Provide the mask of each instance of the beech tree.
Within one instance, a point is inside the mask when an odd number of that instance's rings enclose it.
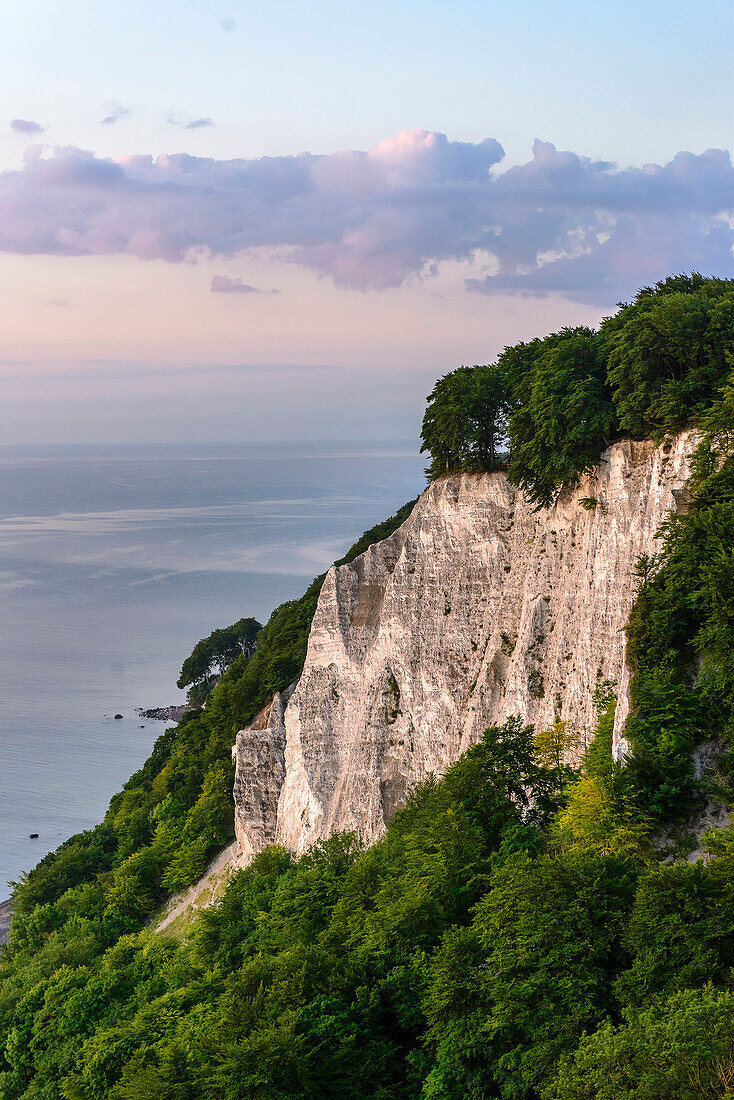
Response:
[[[254,651],[258,635],[263,628],[255,618],[243,618],[228,627],[216,629],[207,637],[198,642],[191,654],[183,663],[177,686],[182,689],[190,686],[197,687],[203,684],[208,686],[211,682],[214,668],[218,668],[219,676],[239,656],[250,657]]]
[[[603,323],[599,334],[608,356],[608,373],[622,430],[637,436],[652,435],[661,438],[665,433],[680,430],[687,422],[708,407],[731,371],[734,337],[734,280],[706,279],[695,271],[690,275],[677,275],[641,290],[633,301]]]
[[[572,486],[598,462],[602,450],[622,434],[659,439],[692,423],[731,447],[734,371],[734,280],[706,278],[695,271],[689,275],[676,275],[641,290],[631,303],[625,303],[596,330],[585,327],[568,327],[545,337],[507,347],[492,366],[460,367],[437,382],[429,398],[422,431],[423,451],[430,452],[429,479],[454,471],[477,471],[498,468],[509,457],[508,477],[539,507],[552,504],[562,486]]]
[[[616,434],[616,417],[606,376],[605,360],[594,331],[584,327],[564,329],[525,349],[522,367],[515,356],[509,356],[508,373],[512,371],[515,410],[510,421],[511,459],[508,478],[523,489],[536,505],[550,506],[562,484],[574,485],[583,473],[596,463],[602,450]],[[504,367],[504,357],[500,357],[500,368]]]
[[[429,398],[422,428],[422,452],[430,453],[431,461],[427,474],[431,479],[453,471],[477,472],[496,469],[502,460],[502,449],[507,437],[507,426],[510,407],[508,388],[503,372],[496,366],[481,365],[472,367],[463,366],[439,380]]]

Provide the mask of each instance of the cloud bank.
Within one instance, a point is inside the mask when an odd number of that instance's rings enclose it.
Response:
[[[231,257],[258,247],[350,288],[383,290],[428,273],[442,260],[486,262],[483,277],[468,280],[469,289],[481,293],[562,294],[572,299],[605,305],[672,271],[698,269],[723,275],[734,275],[734,170],[728,152],[714,149],[698,155],[680,151],[668,164],[623,169],[536,141],[529,162],[502,171],[503,147],[492,138],[476,143],[452,142],[445,135],[418,130],[402,132],[367,152],[348,150],[332,154],[221,160],[183,154],[106,159],[73,147],[29,150],[23,169],[0,173],[0,250],[13,253],[68,255],[127,255],[176,263],[204,256]]]

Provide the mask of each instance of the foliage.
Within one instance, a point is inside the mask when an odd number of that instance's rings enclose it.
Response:
[[[576,770],[568,761],[568,757],[574,754],[578,744],[578,735],[568,721],[558,719],[549,727],[534,734],[534,753],[538,764],[555,777],[557,792],[560,797],[565,786],[578,776]]]
[[[528,1097],[552,1071],[561,1053],[576,1043],[585,1030],[602,1020],[613,1004],[612,982],[624,962],[619,939],[634,895],[635,873],[625,862],[600,857],[532,860],[521,854],[498,871],[488,897],[478,906],[474,922],[487,953],[487,980],[492,1012],[485,1029],[496,1060],[492,1070],[505,1096]]]
[[[426,474],[432,479],[448,472],[460,470],[472,472],[495,469],[502,461],[501,448],[506,440],[510,399],[504,372],[497,366],[460,367],[438,381],[429,398],[422,428],[422,451],[430,452],[431,462]]]
[[[454,924],[465,925],[496,871],[519,852],[538,852],[540,830],[555,808],[544,772],[533,759],[531,729],[512,719],[499,729],[493,729],[439,781],[430,780],[414,792],[382,841],[366,851],[352,836],[334,835],[296,861],[280,848],[267,849],[233,879],[219,905],[204,913],[189,943],[182,945],[140,929],[111,943],[80,945],[79,922],[44,933],[37,906],[35,935],[26,919],[26,936],[0,960],[0,1030],[4,1037],[4,1064],[0,1079],[0,1096],[133,1097],[181,1096],[212,1097],[417,1097],[423,1073],[418,1041],[425,1020],[423,994],[430,979],[430,957]],[[211,778],[196,805],[207,825],[217,822],[216,782]],[[171,820],[176,808],[171,802],[158,817],[159,825]]]
[[[172,941],[138,927],[110,923],[106,878],[74,888],[19,915],[10,950],[0,957],[0,1096],[7,1100],[50,1098],[158,1100],[163,1097],[203,1100],[308,1100],[316,1095],[355,1100],[534,1100],[567,1097],[724,1097],[732,1046],[730,975],[734,962],[731,914],[734,910],[734,845],[723,832],[710,839],[716,862],[655,867],[602,845],[562,851],[552,845],[552,823],[575,787],[557,782],[567,741],[563,726],[535,736],[532,728],[512,719],[492,729],[439,780],[430,779],[413,792],[380,841],[367,849],[352,835],[334,835],[296,860],[280,847],[266,849],[232,879],[219,904],[203,912],[186,942]],[[613,708],[608,704],[584,760],[585,774],[618,794],[627,790],[609,755]],[[192,830],[219,826],[221,777],[212,769],[186,821]],[[156,830],[181,822],[175,794],[157,805]],[[146,864],[135,873],[157,874],[145,848],[126,857]],[[608,687],[600,685],[599,704],[608,703]]]
[[[734,728],[734,459],[726,458],[718,469],[699,480],[687,513],[669,518],[661,531],[662,548],[653,566],[648,562],[640,563],[641,588],[627,627],[627,658],[635,673],[631,684],[634,713],[627,723],[626,734],[635,754],[631,765],[639,786],[650,793],[649,808],[657,818],[686,814],[695,803],[699,790],[693,770],[692,751],[694,745],[712,734],[728,736]]]
[[[509,430],[511,449],[509,476],[537,506],[551,504],[561,484],[576,484],[583,473],[595,465],[602,450],[616,434],[616,417],[606,377],[605,359],[595,333],[587,328],[570,328],[523,346],[522,355],[516,355],[516,349],[506,349],[497,365],[509,375],[514,407]]]
[[[641,880],[624,939],[624,945],[631,958],[629,969],[618,979],[617,992],[622,1004],[629,1005],[648,1003],[652,997],[683,988],[696,988],[710,980],[721,986],[728,981],[734,961],[734,941],[731,934],[734,893],[734,863],[729,859],[706,864],[702,861],[653,867]]]
[[[499,443],[509,442],[509,477],[537,507],[551,505],[563,485],[574,487],[584,473],[596,464],[603,449],[622,434],[658,439],[689,425],[703,427],[721,444],[734,445],[734,280],[707,278],[695,273],[671,277],[641,291],[596,331],[585,327],[565,328],[556,333],[506,348],[493,366],[462,367],[439,380],[429,398],[423,428],[423,447],[432,457],[427,472],[431,479],[453,470],[483,470],[497,467]]]
[[[296,860],[280,847],[266,849],[233,878],[218,905],[202,913],[187,942],[171,941],[135,926],[126,935],[118,914],[138,893],[123,896],[120,877],[83,885],[19,915],[10,950],[0,960],[0,1096],[8,1100],[48,1097],[227,1100],[305,1100],[318,1096],[365,1100],[540,1099],[571,1097],[725,1096],[732,1048],[730,975],[733,965],[734,845],[725,829],[709,838],[716,862],[662,866],[641,862],[628,845],[555,846],[553,822],[573,805],[574,789],[591,777],[619,807],[631,788],[609,754],[614,706],[601,684],[599,732],[585,755],[581,780],[563,772],[568,732],[562,723],[538,734],[515,718],[491,730],[439,780],[431,779],[415,789],[381,841],[366,849],[351,835],[334,835]],[[223,807],[221,773],[210,771],[183,829],[218,828]],[[165,830],[181,820],[180,805],[173,794],[157,805],[154,827]],[[126,858],[144,863],[134,871],[154,877],[158,869],[145,848]]]
[[[177,685],[181,689],[191,687],[197,700],[201,695],[201,688],[204,684],[209,690],[214,669],[218,667],[219,675],[239,656],[250,657],[255,647],[257,638],[263,626],[254,618],[243,618],[228,627],[214,630],[211,634],[197,643],[191,654],[183,663]]]
[[[562,852],[589,852],[635,858],[644,848],[650,829],[650,822],[632,801],[614,793],[597,775],[583,775],[568,793],[567,804],[557,818],[554,840]]]
[[[618,314],[603,323],[599,337],[608,354],[609,374],[621,431],[636,436],[651,435],[659,439],[666,433],[679,430],[711,405],[718,389],[726,380],[732,364],[731,356],[734,343],[734,281],[704,277],[695,272],[688,276],[675,276],[640,291],[632,303],[623,307]]]
[[[644,1009],[627,1012],[624,1024],[618,1028],[607,1022],[592,1035],[584,1037],[574,1056],[565,1061],[554,1083],[544,1094],[546,1100],[644,1100],[672,1098],[676,1100],[729,1100],[734,1094],[734,993],[714,989],[710,984],[701,989],[679,992]]]

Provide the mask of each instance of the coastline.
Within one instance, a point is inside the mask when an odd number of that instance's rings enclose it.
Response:
[[[176,722],[180,721],[184,714],[194,708],[189,704],[179,704],[165,707],[151,708],[149,709],[137,708],[135,712],[142,718],[149,720],[160,721],[172,721]]]

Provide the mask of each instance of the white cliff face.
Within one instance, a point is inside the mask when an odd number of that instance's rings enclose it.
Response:
[[[664,446],[623,441],[606,450],[597,470],[550,508],[535,512],[501,473],[449,476],[430,485],[401,529],[350,564],[329,570],[310,633],[305,669],[290,696],[279,695],[251,727],[239,733],[234,751],[238,769],[235,790],[237,836],[243,858],[276,840],[297,853],[336,830],[356,830],[368,840],[378,836],[412,787],[432,773],[441,773],[490,726],[514,714],[542,729],[558,718],[569,721],[578,734],[579,752],[596,721],[593,691],[601,679],[616,681],[620,693],[614,744],[624,752],[621,736],[628,711],[624,629],[635,595],[634,567],[639,555],[656,551],[655,534],[667,513],[682,501],[694,439],[687,432]]]
[[[236,766],[233,796],[236,810],[238,857],[244,863],[260,850],[275,841],[278,802],[285,777],[285,750],[286,746],[285,711],[293,690],[293,685],[284,692],[277,692],[272,701],[257,716],[251,726],[239,733],[232,751]],[[239,823],[247,823],[244,827],[239,827]]]

